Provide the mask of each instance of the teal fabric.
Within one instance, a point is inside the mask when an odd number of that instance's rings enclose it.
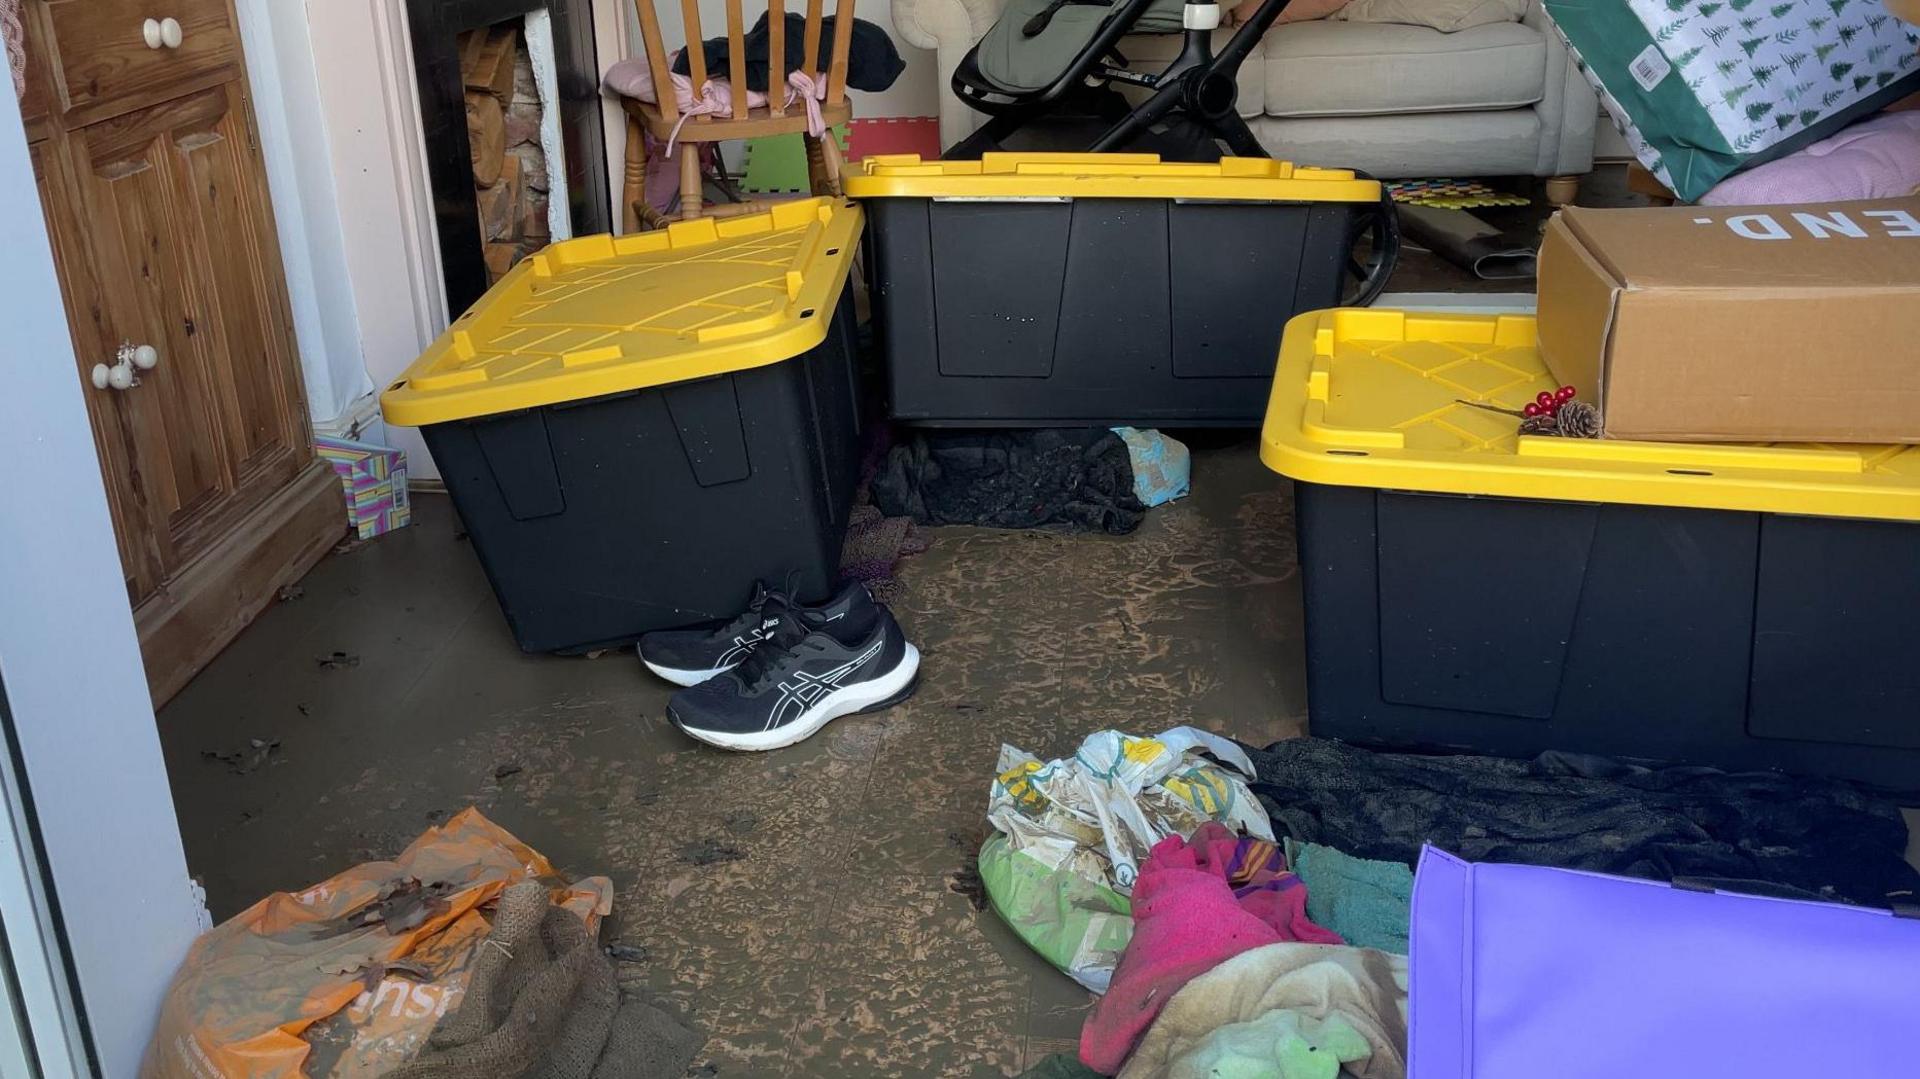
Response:
[[[1307,888],[1307,911],[1311,920],[1340,934],[1349,945],[1405,955],[1408,949],[1413,873],[1404,863],[1356,858],[1329,847],[1286,841],[1288,863]]]
[[[1021,1079],[1105,1079],[1100,1074],[1086,1067],[1074,1055],[1062,1053],[1049,1056],[1022,1074]]]

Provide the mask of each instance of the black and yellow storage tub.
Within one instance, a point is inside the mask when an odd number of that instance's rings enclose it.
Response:
[[[848,195],[861,199],[870,217],[868,267],[875,325],[888,373],[890,414],[899,421],[953,426],[1259,425],[1281,328],[1294,313],[1341,303],[1360,215],[1379,212],[1382,185],[1348,171],[1304,168],[1266,159],[1227,158],[1213,164],[1162,162],[1155,154],[990,154],[972,161],[923,160],[911,154],[868,157],[847,180]]]
[[[821,599],[834,584],[857,467],[860,416],[850,269],[864,223],[858,205],[816,197],[745,216],[674,223],[664,230],[617,237],[600,235],[559,242],[525,259],[451,326],[381,397],[386,421],[420,428],[518,643],[529,652],[589,650],[630,641],[645,631],[737,615],[755,580],[791,582],[802,599]]]
[[[1701,445],[1518,435],[1518,411],[1554,385],[1539,355],[1533,318],[1340,309],[1296,317],[1285,331],[1263,433],[1263,461],[1294,481],[1305,604],[1311,731],[1366,744],[1528,756],[1551,750],[1830,775],[1914,790],[1920,777],[1920,447],[1899,445]]]

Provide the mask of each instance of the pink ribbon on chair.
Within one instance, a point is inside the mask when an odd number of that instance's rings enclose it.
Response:
[[[665,154],[672,156],[681,129],[693,117],[701,115],[725,116],[732,112],[732,88],[729,80],[708,80],[701,86],[698,94],[680,103],[681,114],[670,133]],[[808,134],[816,138],[825,135],[826,129],[820,103],[825,97],[825,82],[810,73],[796,71],[788,74],[783,107],[790,107],[798,100],[805,104]],[[767,96],[750,90],[746,101],[749,109],[767,104]],[[682,78],[675,75],[676,83]]]

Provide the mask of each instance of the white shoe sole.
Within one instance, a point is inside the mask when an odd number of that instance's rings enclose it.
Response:
[[[656,664],[642,657],[643,664],[656,675],[678,686],[689,687],[700,684],[720,674],[732,669],[732,665],[705,670],[688,670],[672,668]]]
[[[676,722],[682,731],[698,741],[721,748],[739,751],[768,751],[794,745],[814,735],[832,720],[847,715],[878,709],[904,700],[917,675],[920,659],[918,649],[908,642],[901,660],[895,668],[878,678],[839,689],[822,698],[791,722],[768,731],[745,734],[702,730]]]

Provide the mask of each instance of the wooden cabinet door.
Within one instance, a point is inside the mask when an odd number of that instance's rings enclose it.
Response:
[[[187,327],[216,385],[226,467],[247,509],[293,477],[311,458],[308,421],[300,391],[299,363],[263,164],[256,146],[242,84],[230,83],[187,100],[168,138],[179,195],[178,240],[191,254],[190,270],[195,299]]]
[[[68,132],[81,220],[100,286],[101,326],[106,341],[151,345],[159,351],[159,364],[129,389],[114,391],[132,434],[131,467],[164,572],[181,567],[216,537],[239,496],[226,438],[229,388],[222,386],[216,358],[206,347],[206,322],[189,275],[195,253],[187,240],[190,216],[181,204],[184,178],[177,173],[189,148],[177,145],[175,131],[198,131],[225,111],[225,96],[200,94]],[[223,237],[215,249],[225,253],[232,246]]]
[[[138,450],[135,432],[119,391],[95,389],[91,381],[91,368],[98,362],[111,362],[117,339],[109,346],[103,292],[74,201],[74,183],[53,142],[33,144],[30,153],[67,312],[81,382],[111,510],[130,603],[136,606],[157,589],[163,575],[159,552],[150,529],[146,527],[147,513],[138,489],[132,463]]]
[[[58,102],[70,128],[236,78],[241,68],[240,40],[228,0],[42,0],[47,31],[41,40],[57,85]],[[145,38],[146,24],[172,18],[181,32],[178,46],[152,44]]]

